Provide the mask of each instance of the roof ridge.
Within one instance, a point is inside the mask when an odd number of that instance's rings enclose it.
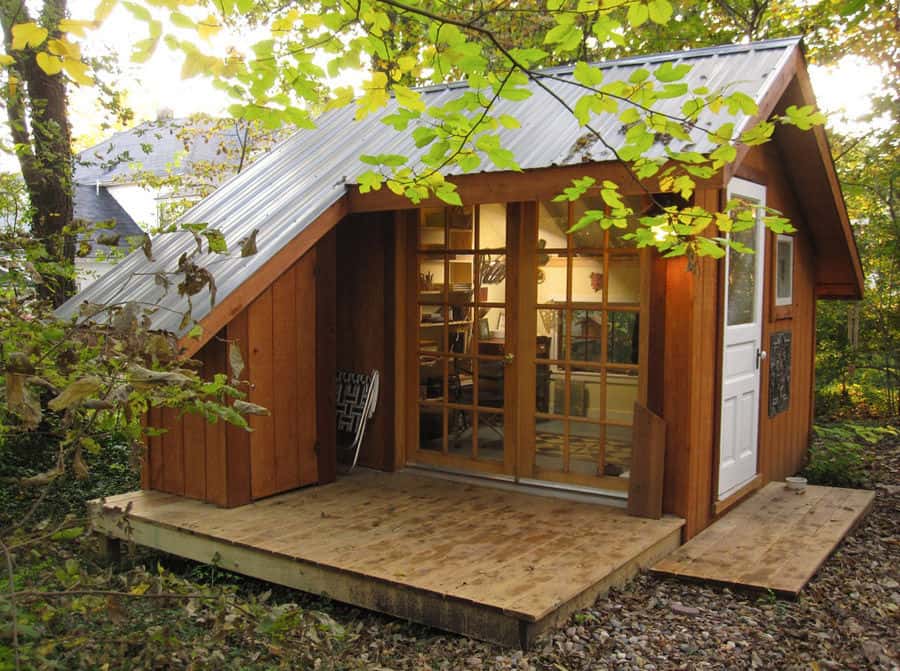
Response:
[[[591,66],[607,69],[632,65],[661,63],[675,59],[683,60],[738,53],[746,51],[776,49],[800,44],[803,38],[799,35],[738,44],[715,45],[644,55],[633,55],[609,60],[588,62]],[[442,83],[432,84],[413,88],[419,92],[430,92],[467,87],[469,82],[465,79]],[[574,71],[574,64],[566,64],[535,70],[536,75],[551,75],[556,76],[570,74]]]

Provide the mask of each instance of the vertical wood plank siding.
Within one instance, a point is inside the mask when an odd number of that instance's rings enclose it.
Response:
[[[249,417],[252,433],[226,423],[209,424],[200,416],[180,415],[173,409],[151,408],[145,420],[149,425],[166,429],[164,435],[148,439],[142,486],[229,507],[319,481],[322,459],[326,461],[325,475],[333,479],[334,466],[326,463],[333,459],[334,429],[333,356],[327,357],[328,343],[321,335],[330,333],[332,353],[334,348],[334,319],[327,316],[334,311],[334,237],[332,233],[319,244],[326,248],[324,265],[319,264],[319,248],[313,247],[278,278],[194,356],[203,363],[202,374],[207,379],[218,373],[228,373],[228,341],[239,345],[246,366],[241,376],[249,401],[270,409],[271,415]],[[330,279],[330,291],[321,289],[318,274]],[[317,357],[323,349],[327,352],[319,364]],[[327,446],[316,455],[317,443]],[[321,389],[325,400],[319,402]]]

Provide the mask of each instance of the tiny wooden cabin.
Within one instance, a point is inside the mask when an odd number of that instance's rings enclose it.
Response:
[[[665,420],[665,446],[660,495],[664,511],[685,519],[684,537],[692,537],[751,490],[802,468],[812,421],[816,299],[857,299],[863,290],[861,268],[824,133],[780,126],[766,146],[740,148],[738,160],[721,176],[699,184],[693,202],[714,211],[735,195],[784,211],[798,231],[790,236],[774,235],[760,225],[741,237],[757,254],[699,259],[697,267],[631,246],[618,229],[565,233],[585,209],[601,203],[594,194],[571,204],[551,201],[572,179],[588,175],[618,183],[636,212],[647,211],[655,184],[636,185],[602,147],[583,142],[583,130],[535,91],[533,102],[510,110],[524,126],[504,136],[525,169],[453,176],[464,205],[456,208],[429,201],[416,206],[384,189],[363,194],[346,180],[362,171],[359,154],[415,152],[375,118],[353,123],[351,109],[326,114],[316,130],[299,133],[195,208],[188,217],[223,230],[230,246],[258,228],[258,255],[227,260],[217,271],[219,302],[202,316],[203,338],[183,340],[186,353],[203,360],[205,374],[227,371],[226,342],[237,342],[243,351],[251,401],[271,409],[271,416],[251,418],[252,433],[155,408],[148,422],[169,430],[148,443],[142,486],[231,508],[299,487],[327,484],[337,478],[334,383],[336,369],[381,371],[380,401],[361,452],[361,465],[384,471],[414,468],[625,500],[628,494],[636,432],[636,403]],[[690,76],[712,88],[734,81],[758,102],[760,118],[814,101],[799,41],[791,39],[625,60],[599,65],[610,79],[672,60],[693,65]],[[102,302],[144,259],[132,256],[70,303]],[[161,243],[156,264],[172,263],[191,239]],[[135,297],[181,304],[150,285],[135,289]],[[426,98],[444,103],[460,86],[427,89]],[[178,332],[162,310],[157,327]]]

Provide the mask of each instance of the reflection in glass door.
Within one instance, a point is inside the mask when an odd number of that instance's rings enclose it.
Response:
[[[507,428],[508,367],[513,358],[507,346],[507,332],[513,327],[507,323],[507,221],[505,205],[487,205],[447,208],[426,208],[420,211],[417,229],[416,343],[418,443],[412,453],[413,461],[439,466],[495,473],[511,473],[513,455],[508,453]]]
[[[616,490],[626,490],[630,467],[633,404],[639,397],[641,353],[640,322],[642,283],[642,254],[622,237],[634,228],[635,220],[625,229],[603,230],[597,225],[572,234],[567,233],[586,209],[604,209],[600,198],[586,198],[574,203],[540,203],[538,207],[537,257],[537,336],[533,476],[537,479]],[[638,213],[642,208],[642,201],[636,197],[628,204]]]

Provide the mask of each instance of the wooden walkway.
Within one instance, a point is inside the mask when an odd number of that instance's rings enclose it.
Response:
[[[337,600],[504,645],[527,647],[537,634],[565,620],[573,611],[589,605],[610,586],[620,584],[678,547],[683,520],[671,517],[655,520],[631,517],[618,508],[477,486],[406,472],[392,474],[361,470],[332,484],[304,489],[230,509],[153,491],[134,492],[94,502],[91,509],[95,530],[118,539],[130,536],[133,542],[209,564],[217,554],[220,567]]]
[[[702,580],[737,586],[769,590],[786,596],[796,596],[842,540],[871,508],[875,493],[870,491],[810,486],[801,494],[788,491],[782,482],[772,482],[652,568],[655,573]]]

